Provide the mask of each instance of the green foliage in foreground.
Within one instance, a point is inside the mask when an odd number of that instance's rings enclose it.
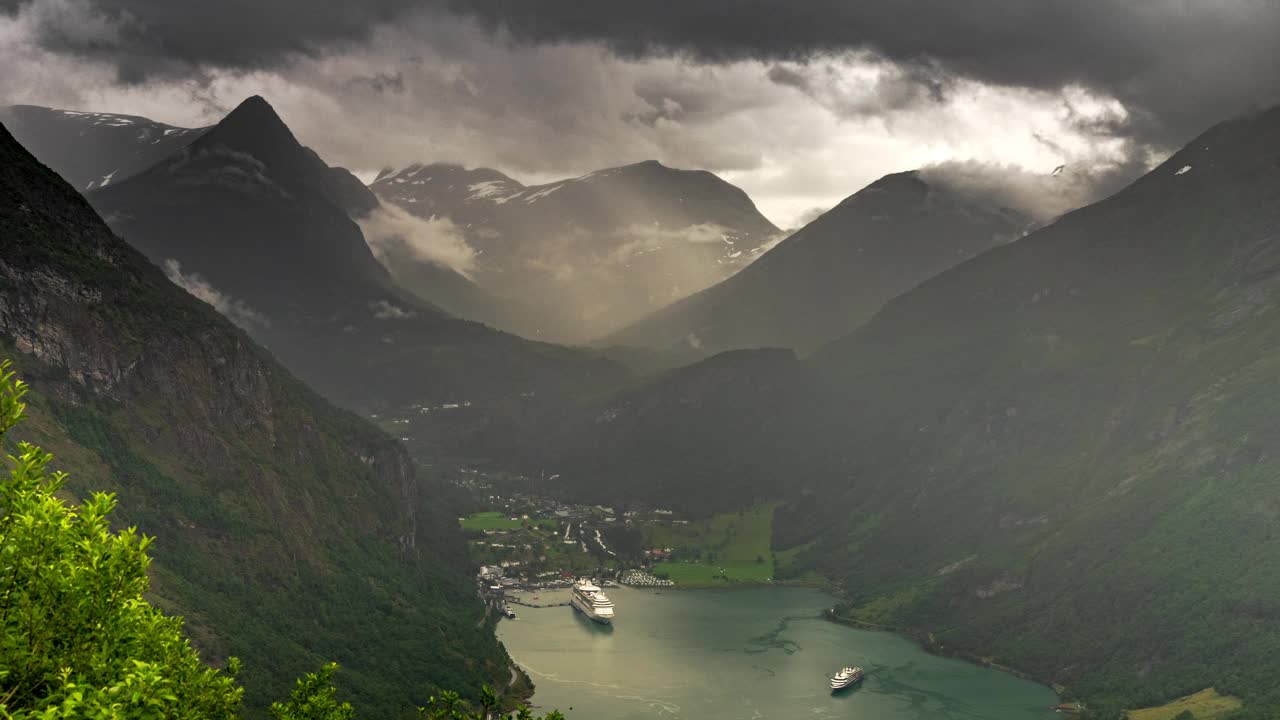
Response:
[[[236,717],[242,692],[234,682],[235,664],[222,671],[205,667],[182,634],[182,620],[165,616],[145,601],[148,538],[140,537],[133,528],[113,534],[107,522],[115,503],[114,496],[98,493],[77,508],[56,497],[65,476],[45,472],[51,456],[31,444],[21,443],[0,491],[0,620],[4,630],[0,643],[0,716],[8,718],[101,717],[161,718],[177,716],[223,718]],[[5,362],[0,369],[0,437],[23,419],[25,384],[15,379]]]
[[[30,443],[19,443],[8,474],[0,482],[0,718],[11,720],[70,718],[239,718],[243,690],[235,680],[239,664],[233,657],[222,670],[204,666],[184,634],[182,618],[166,616],[147,602],[150,538],[139,535],[134,527],[113,533],[108,522],[116,503],[113,494],[95,493],[79,507],[59,498],[65,475],[46,471],[51,456]],[[338,700],[332,678],[338,666],[331,663],[299,680],[288,702],[272,704],[270,715],[277,720],[353,720],[353,706]],[[418,711],[422,720],[484,720],[499,706],[495,692],[485,687],[478,710],[470,710],[455,693],[446,692]],[[0,440],[24,418],[26,385],[0,362]],[[538,720],[522,707],[513,718]],[[555,711],[541,720],[564,720]]]
[[[332,680],[338,666],[331,662],[316,673],[308,673],[298,681],[288,703],[274,703],[269,711],[273,720],[352,720],[355,716],[354,708],[348,703],[337,701]],[[499,702],[496,693],[486,686],[481,689],[479,707],[473,709],[454,692],[445,690],[439,697],[431,697],[427,707],[418,708],[418,720],[552,720],[565,720],[561,713],[554,711],[545,716],[534,716],[526,707],[521,707],[514,714],[498,715]]]
[[[468,710],[457,694],[449,691],[442,693],[440,697],[432,697],[427,707],[418,709],[420,720],[484,720],[493,717],[498,704],[497,696],[490,688],[484,687],[481,692],[480,709]],[[526,707],[520,707],[514,715],[505,715],[505,720],[564,720],[564,716],[556,710],[544,716],[534,716]]]

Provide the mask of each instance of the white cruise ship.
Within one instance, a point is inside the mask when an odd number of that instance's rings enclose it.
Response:
[[[844,667],[834,676],[830,679],[830,686],[833,692],[838,691],[850,686],[862,679],[863,675],[863,671],[861,667]]]
[[[603,624],[610,624],[614,616],[614,606],[612,602],[599,587],[589,581],[580,581],[573,586],[570,603],[575,610],[581,612],[593,621]]]

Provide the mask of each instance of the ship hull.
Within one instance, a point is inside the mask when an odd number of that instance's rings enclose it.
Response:
[[[606,617],[599,616],[591,609],[582,607],[577,597],[571,599],[570,605],[575,611],[583,615],[593,622],[603,625],[611,625],[611,619]]]
[[[832,679],[830,683],[832,693],[838,693],[848,689],[856,685],[862,681],[864,675],[861,673],[853,677],[845,680],[838,680]]]

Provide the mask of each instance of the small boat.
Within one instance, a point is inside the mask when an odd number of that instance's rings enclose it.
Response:
[[[833,692],[842,690],[860,681],[863,677],[864,673],[862,667],[857,667],[845,666],[830,679],[830,687]]]

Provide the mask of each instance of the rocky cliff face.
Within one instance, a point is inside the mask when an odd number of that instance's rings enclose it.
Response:
[[[277,436],[277,422],[288,400],[276,386],[295,382],[244,334],[227,325],[215,312],[182,293],[119,241],[87,222],[69,223],[92,265],[93,273],[28,257],[0,257],[0,330],[18,352],[66,374],[65,382],[41,384],[44,390],[65,399],[86,396],[125,404],[144,396],[148,404],[181,409],[182,422],[158,426],[147,434],[147,445],[218,468],[231,469],[237,450],[217,438],[225,433],[254,435],[259,450],[268,452],[286,443],[299,448],[288,460],[302,464],[311,460],[306,450],[318,446],[318,429],[313,423],[286,427],[287,439]],[[349,452],[370,466],[388,488],[394,488],[410,509],[417,495],[411,464],[402,448],[374,431]],[[144,336],[123,333],[115,309],[135,304],[138,289],[172,296],[178,321],[195,332],[151,332]],[[403,530],[408,544],[413,544],[411,516]]]
[[[334,408],[289,374],[265,351],[211,307],[188,294],[108,230],[78,194],[31,158],[0,128],[0,354],[13,358],[32,386],[29,438],[53,451],[60,469],[72,472],[69,491],[108,490],[119,496],[121,518],[157,540],[153,570],[157,603],[186,617],[196,643],[208,658],[242,657],[250,709],[286,694],[294,677],[332,659],[345,665],[355,698],[372,713],[391,717],[423,701],[433,687],[473,688],[508,678],[507,661],[470,587],[465,550],[448,509],[440,506],[429,478],[419,478],[402,446],[353,414]]]
[[[289,423],[290,399],[279,386],[294,383],[258,346],[202,307],[189,308],[194,316],[204,315],[209,325],[193,333],[151,337],[139,342],[123,342],[109,310],[129,291],[89,283],[56,267],[20,268],[0,259],[0,331],[17,352],[65,375],[61,382],[42,375],[37,389],[68,402],[104,401],[129,407],[143,397],[146,405],[174,410],[167,422],[150,425],[144,434],[144,447],[222,472],[241,470],[241,450],[228,437],[252,436],[254,449],[267,454],[286,447],[294,450],[283,461],[303,467],[314,460],[311,454],[328,440],[316,423]],[[366,464],[379,483],[397,496],[403,516],[392,530],[404,547],[414,547],[414,506],[422,501],[410,461],[402,446],[372,430],[350,437],[344,460]],[[99,257],[111,268],[128,273],[128,258],[104,251]]]

